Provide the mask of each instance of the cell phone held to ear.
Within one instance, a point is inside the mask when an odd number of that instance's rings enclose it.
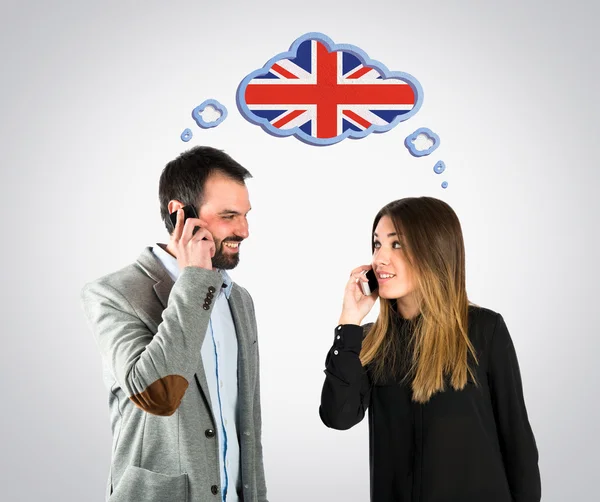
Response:
[[[360,281],[362,291],[365,296],[371,295],[378,287],[378,282],[374,271],[370,268],[365,274],[369,282]]]
[[[192,205],[187,205],[182,207],[184,214],[184,223],[189,218],[198,218],[198,215],[195,209]],[[170,213],[170,219],[173,225],[173,228],[175,228],[177,221],[177,211]],[[195,227],[192,233],[193,236],[200,227]]]

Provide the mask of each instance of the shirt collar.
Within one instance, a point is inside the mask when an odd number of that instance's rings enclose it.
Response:
[[[230,298],[233,282],[230,277],[225,270],[219,269],[218,270],[223,278],[223,290],[225,294],[227,299],[229,299]]]
[[[167,252],[161,244],[156,244],[152,249],[152,251],[159,260],[173,281],[176,281],[180,274],[179,267],[176,258]]]
[[[157,243],[158,244],[151,249],[155,255],[160,261],[172,279],[176,281],[180,274],[180,270],[176,258],[167,252],[162,245]],[[223,279],[223,285],[222,289],[225,294],[227,299],[229,299],[231,294],[233,284],[232,280],[225,270],[217,269],[217,270],[221,275]]]

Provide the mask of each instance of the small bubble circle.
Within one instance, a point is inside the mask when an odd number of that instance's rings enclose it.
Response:
[[[442,188],[446,189],[448,187],[448,183],[449,182],[445,181],[444,182],[443,181],[441,185],[442,187]]]
[[[435,165],[433,169],[436,174],[440,174],[444,172],[446,168],[446,167],[444,162],[440,160]]]
[[[182,141],[187,142],[191,139],[193,135],[192,131],[188,128],[186,128],[182,133],[180,137]]]

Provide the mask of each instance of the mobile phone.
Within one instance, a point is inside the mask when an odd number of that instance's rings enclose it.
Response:
[[[363,282],[361,279],[361,287],[364,295],[367,296],[371,294],[378,288],[378,282],[374,271],[370,268],[365,274],[369,282]]]
[[[195,209],[192,205],[187,205],[182,208],[184,212],[184,223],[187,218],[199,218]],[[170,218],[174,229],[177,222],[177,211],[170,213]],[[195,234],[200,227],[195,227],[192,234]]]

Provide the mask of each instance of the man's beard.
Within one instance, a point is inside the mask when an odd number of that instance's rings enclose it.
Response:
[[[239,262],[239,247],[236,253],[230,254],[225,254],[224,249],[224,242],[241,242],[243,239],[235,237],[230,237],[220,241],[218,246],[212,259],[212,266],[218,269],[227,270],[235,268]]]

